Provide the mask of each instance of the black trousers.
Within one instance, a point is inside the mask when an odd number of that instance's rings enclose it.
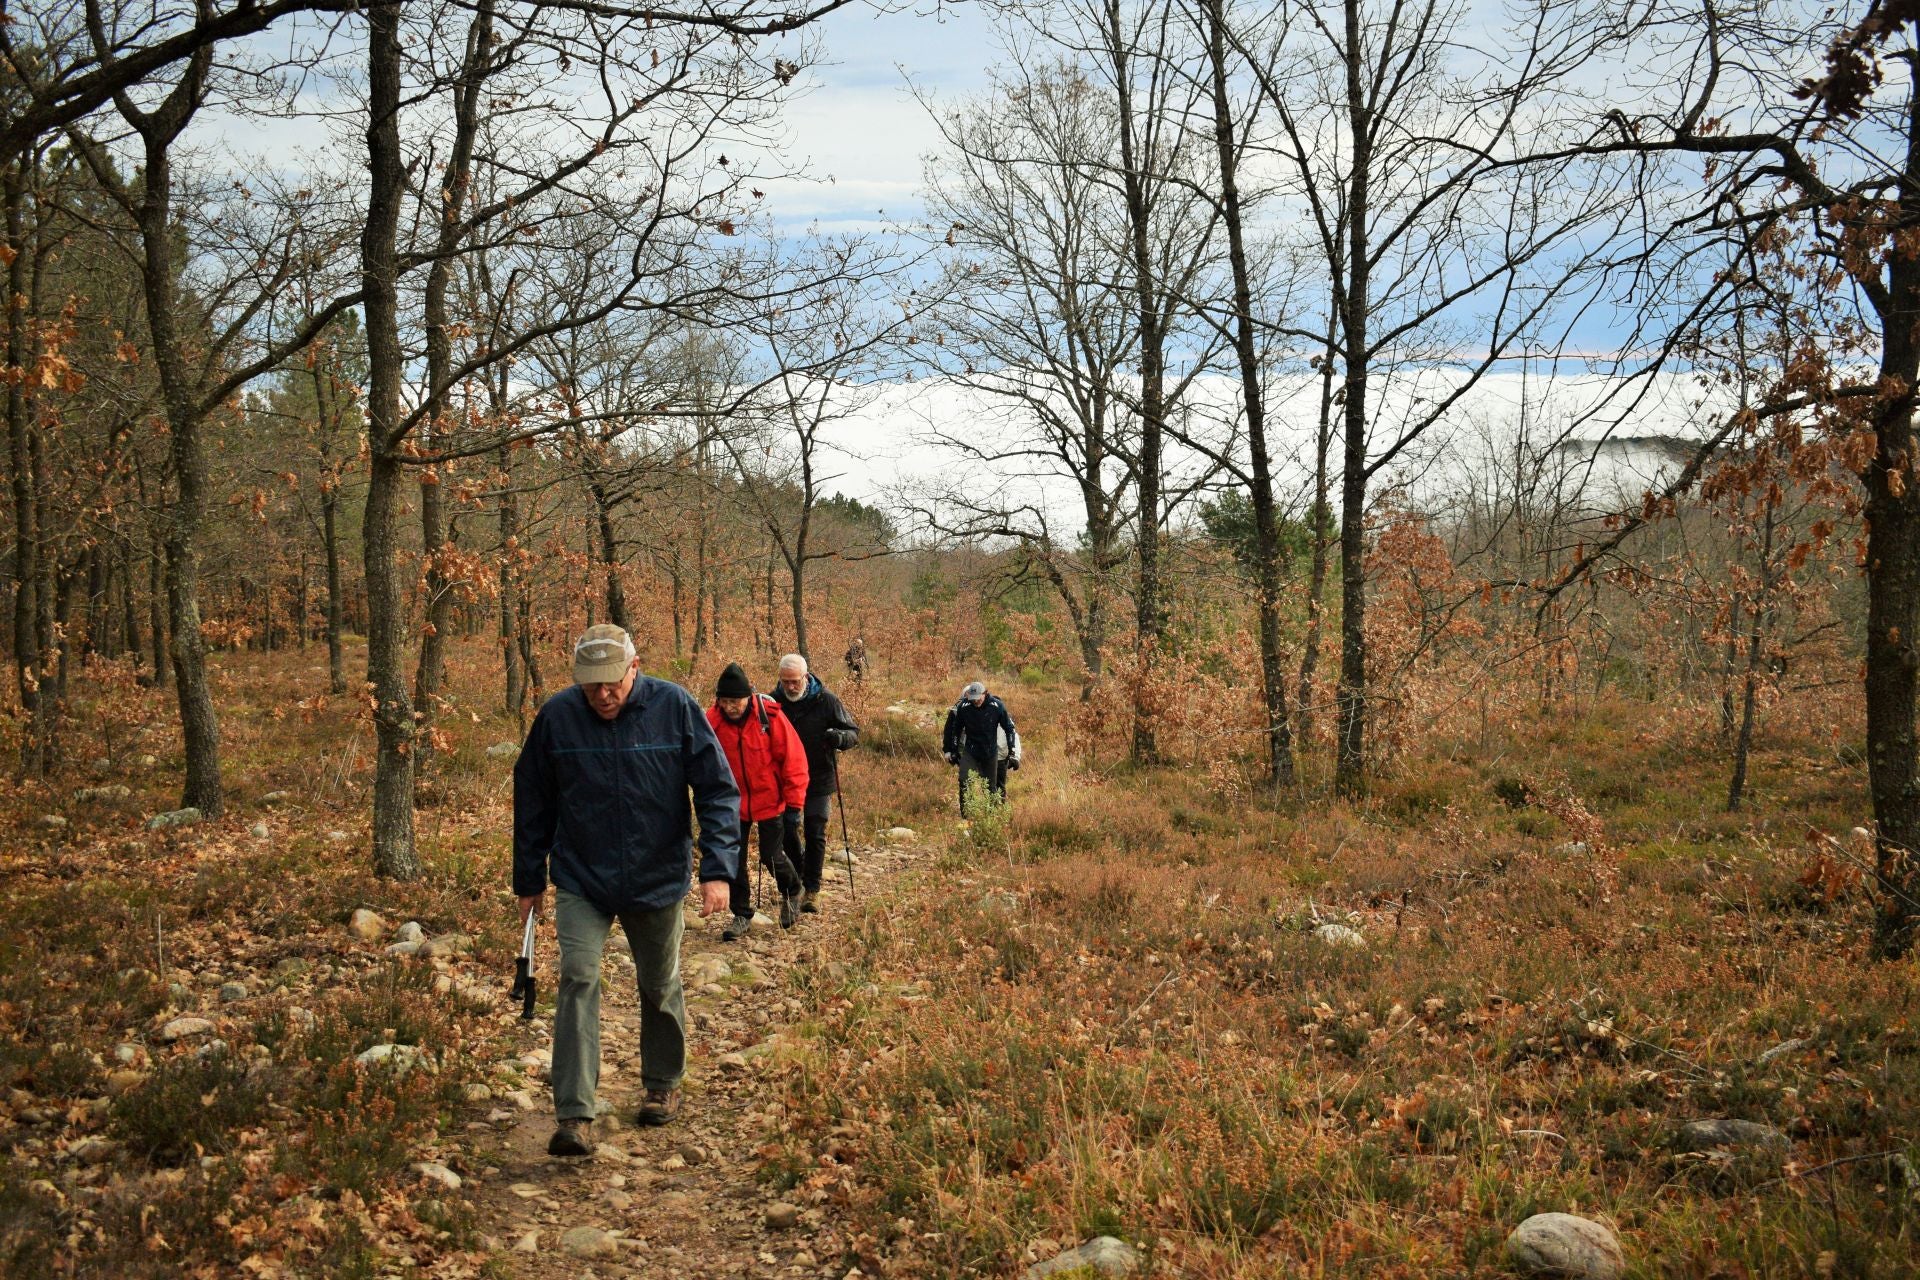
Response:
[[[991,795],[1001,801],[1005,800],[1006,776],[1007,770],[1004,762],[984,763],[963,749],[958,766],[958,785],[961,816],[967,817],[967,795],[969,779],[976,774],[983,779]]]
[[[799,864],[805,890],[816,892],[820,889],[828,856],[828,832],[833,796],[826,794],[816,796],[808,795],[804,810],[804,852]]]
[[[751,824],[758,829],[759,856],[761,865],[772,871],[781,896],[798,892],[801,887],[800,877],[785,847],[785,822],[780,815]],[[750,917],[753,913],[749,864],[743,855],[739,874],[730,884],[730,906],[733,914]]]

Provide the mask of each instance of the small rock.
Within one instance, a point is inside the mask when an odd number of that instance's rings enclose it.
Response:
[[[1572,857],[1583,856],[1590,852],[1590,845],[1583,841],[1569,841],[1554,847],[1553,853],[1560,856]]]
[[[407,921],[396,929],[393,936],[393,941],[397,943],[420,942],[425,941],[426,935],[423,927],[418,921]]]
[[[185,1004],[191,1000],[192,994],[190,987],[178,982],[173,982],[168,985],[168,995],[171,1002],[178,1004]]]
[[[765,1225],[771,1230],[788,1230],[799,1224],[800,1208],[787,1202],[776,1202],[768,1206],[765,1215]]]
[[[1523,1275],[1564,1277],[1568,1280],[1617,1280],[1625,1274],[1625,1260],[1615,1234],[1602,1224],[1578,1216],[1561,1213],[1543,1213],[1528,1218],[1511,1232],[1506,1245],[1508,1257]]]
[[[411,1166],[414,1171],[427,1180],[436,1183],[450,1191],[459,1191],[462,1185],[462,1179],[444,1164],[439,1162],[416,1162]]]
[[[633,1198],[631,1194],[622,1190],[611,1189],[603,1193],[602,1199],[613,1209],[618,1212],[624,1212],[630,1208],[633,1202]]]
[[[275,790],[263,795],[260,801],[263,805],[271,807],[285,802],[291,798],[290,793],[284,790]]]
[[[108,1074],[106,1083],[109,1094],[117,1097],[140,1085],[147,1077],[146,1072],[130,1069],[120,1069]]]
[[[749,1066],[748,1060],[743,1054],[736,1052],[720,1054],[716,1061],[718,1066],[725,1070],[732,1072],[745,1072]]]
[[[493,1097],[493,1092],[487,1085],[476,1083],[470,1083],[464,1087],[463,1094],[464,1100],[471,1104],[475,1104],[490,1101]]]
[[[291,1006],[286,1010],[288,1021],[302,1030],[309,1032],[317,1026],[317,1017],[311,1010],[298,1006]]]
[[[1745,1148],[1770,1148],[1783,1150],[1790,1146],[1789,1140],[1781,1133],[1768,1125],[1736,1119],[1701,1119],[1684,1125],[1675,1139],[1679,1150],[1694,1152],[1718,1149]]]
[[[1139,1252],[1115,1237],[1101,1236],[1090,1240],[1080,1246],[1028,1267],[1023,1274],[1023,1280],[1033,1280],[1061,1273],[1087,1269],[1104,1276],[1131,1275],[1140,1268]]]
[[[100,786],[80,788],[74,792],[74,799],[81,803],[114,802],[127,800],[131,795],[131,789],[123,784],[109,784]]]
[[[1811,1041],[1800,1038],[1792,1038],[1762,1052],[1756,1060],[1759,1065],[1768,1065],[1780,1058],[1810,1047]]]
[[[499,1108],[495,1108],[488,1114],[488,1122],[498,1126],[511,1126],[518,1122],[516,1113]]]
[[[732,973],[732,966],[725,958],[710,954],[704,954],[693,957],[683,964],[683,981],[685,985],[697,989],[711,983],[722,981]]]
[[[366,908],[358,908],[352,913],[347,926],[348,932],[354,937],[365,942],[374,942],[387,932],[386,924],[376,913]]]
[[[444,973],[436,976],[432,986],[433,992],[437,995],[448,995],[453,989],[454,984],[451,977]]]
[[[485,749],[486,756],[495,759],[514,759],[520,754],[521,747],[519,743],[511,741],[502,741],[491,745]]]
[[[535,1254],[539,1252],[539,1234],[537,1230],[527,1232],[517,1239],[513,1247],[514,1252],[525,1254]]]
[[[263,840],[269,838],[271,833],[268,825],[262,822],[253,824],[249,829],[249,833],[253,838]]]
[[[39,825],[49,829],[62,829],[68,825],[68,821],[64,816],[49,813],[41,816],[39,820]]]
[[[1348,926],[1336,923],[1327,923],[1315,928],[1313,937],[1328,945],[1348,948],[1363,949],[1367,945],[1364,936],[1356,930]]]
[[[234,1002],[247,999],[250,993],[245,984],[238,982],[228,982],[222,984],[218,989],[218,998],[224,1002]]]
[[[214,1024],[207,1018],[194,1016],[184,1016],[173,1019],[165,1024],[155,1035],[155,1039],[163,1043],[171,1043],[187,1037],[208,1033],[214,1030]]]
[[[699,1165],[705,1162],[707,1158],[707,1154],[704,1148],[692,1143],[682,1143],[676,1149],[676,1154],[681,1158],[685,1165],[692,1166]]]
[[[473,937],[463,934],[446,934],[421,944],[420,954],[432,958],[446,958],[471,953],[474,943]]]
[[[137,1065],[145,1056],[144,1050],[138,1045],[130,1043],[121,1043],[114,1051],[116,1060],[124,1065],[131,1066]]]
[[[199,808],[190,806],[182,809],[160,813],[149,819],[146,825],[148,830],[160,830],[196,824],[202,820],[203,814]]]
[[[157,758],[151,754],[142,754],[138,759],[138,764],[143,768],[154,768],[157,764]]]
[[[386,955],[400,957],[414,956],[421,953],[423,948],[424,944],[417,941],[395,942],[384,949]]]
[[[326,833],[326,837],[328,841],[337,843],[349,840],[350,836],[348,832],[341,830],[331,830]]]
[[[589,1226],[577,1226],[565,1232],[560,1239],[561,1246],[571,1255],[588,1258],[610,1256],[618,1251],[617,1238],[601,1228]]]
[[[791,1260],[792,1265],[805,1269],[811,1269],[818,1265],[817,1257],[809,1250],[801,1249],[794,1254]]]
[[[356,1060],[360,1065],[369,1067],[385,1064],[389,1066],[398,1074],[404,1074],[416,1064],[421,1056],[417,1046],[381,1042],[358,1054]]]
[[[911,843],[917,840],[917,833],[914,829],[902,826],[896,826],[885,830],[882,834],[882,839],[886,842],[892,844],[900,844]]]
[[[88,1165],[99,1165],[111,1159],[118,1145],[108,1139],[98,1136],[89,1136],[69,1147],[65,1153],[66,1158]]]

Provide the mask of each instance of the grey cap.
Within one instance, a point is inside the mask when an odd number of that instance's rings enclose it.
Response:
[[[976,696],[984,695],[986,691],[984,684],[978,681],[973,681],[966,685],[962,691],[961,696],[963,700],[970,700]]]
[[[574,647],[573,674],[575,682],[581,684],[618,683],[624,679],[636,653],[630,637],[624,629],[611,624],[596,624],[586,630]]]

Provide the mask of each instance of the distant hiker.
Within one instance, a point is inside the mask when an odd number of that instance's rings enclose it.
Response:
[[[832,801],[837,788],[837,753],[851,748],[858,742],[858,727],[838,698],[810,673],[804,655],[787,654],[779,663],[776,696],[805,749],[809,777],[804,813],[805,852],[800,864],[804,890],[801,906],[803,912],[816,912],[826,858],[827,833]]]
[[[700,914],[705,917],[727,906],[727,888],[742,860],[736,787],[718,743],[694,698],[677,685],[640,675],[632,639],[617,625],[590,626],[574,648],[574,684],[546,701],[536,715],[514,769],[513,887],[524,920],[539,907],[550,877],[556,889],[554,915],[560,955],[551,1076],[558,1126],[548,1145],[549,1155],[590,1155],[600,1063],[599,997],[603,946],[616,917],[630,944],[640,999],[640,1050],[645,1099],[636,1118],[641,1125],[665,1125],[678,1111],[686,1055],[685,1012],[679,962],[692,839],[690,818],[697,813],[700,831]]]
[[[867,661],[866,649],[861,638],[855,636],[844,655],[844,660],[852,680],[856,683],[862,682]]]
[[[957,765],[961,814],[966,818],[969,777],[979,775],[994,798],[1005,800],[1006,771],[1019,769],[1021,746],[1014,723],[1002,700],[988,693],[983,683],[976,681],[965,686],[959,699],[947,715],[943,731],[943,756],[949,764]]]
[[[707,710],[707,718],[719,741],[740,792],[740,813],[743,823],[757,824],[761,864],[773,872],[781,899],[779,922],[790,928],[801,913],[802,881],[786,846],[798,855],[800,825],[809,783],[808,758],[798,736],[774,699],[754,693],[741,666],[731,663],[717,680],[715,705]],[[722,932],[722,940],[733,941],[749,933],[754,912],[747,864],[743,856],[731,888],[732,919]]]

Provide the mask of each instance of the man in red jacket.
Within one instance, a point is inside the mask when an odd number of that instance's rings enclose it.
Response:
[[[753,692],[742,667],[731,663],[717,681],[715,704],[706,715],[720,743],[740,793],[742,824],[758,826],[761,863],[773,872],[781,895],[780,924],[791,928],[801,912],[802,879],[784,848],[791,828],[795,846],[809,781],[808,763],[800,739],[774,699]],[[730,890],[731,920],[722,933],[723,940],[732,941],[746,935],[752,926],[753,910],[746,860],[742,856]]]

